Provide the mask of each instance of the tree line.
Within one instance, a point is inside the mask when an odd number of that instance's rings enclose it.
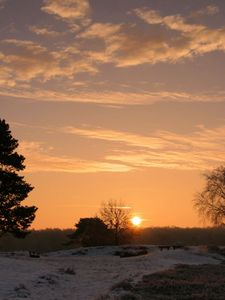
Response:
[[[151,227],[149,228],[140,229],[139,234],[136,236],[135,243],[138,244],[163,245],[174,244],[178,242],[186,246],[208,245],[221,246],[225,246],[225,227],[193,228],[160,227]],[[74,239],[74,243],[70,243],[70,237],[75,231],[75,227],[70,229],[55,229],[33,230],[27,235],[25,239],[19,239],[9,234],[4,235],[0,240],[0,251],[37,251],[42,253],[61,250],[72,249],[79,246]]]

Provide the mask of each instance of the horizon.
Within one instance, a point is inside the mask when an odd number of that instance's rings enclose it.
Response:
[[[80,218],[95,216],[104,201],[116,199],[131,207],[132,214],[144,219],[140,228],[161,227],[202,228],[210,224],[203,224],[193,206],[193,199],[196,193],[202,191],[205,181],[203,174],[223,164],[225,160],[225,117],[225,88],[224,84],[225,56],[225,4],[218,0],[186,0],[185,4],[178,0],[165,1],[161,0],[107,0],[41,0],[0,0],[1,29],[0,34],[0,95],[1,119],[7,120],[13,137],[19,140],[18,153],[24,155],[26,168],[24,172],[25,180],[35,188],[23,203],[39,207],[31,227],[38,230],[58,227],[62,229],[73,228]]]
[[[200,227],[187,227],[169,226],[152,226],[144,227],[142,226],[138,227],[138,230],[153,229],[207,229],[225,229],[221,226],[209,225]],[[59,228],[55,227],[49,228],[48,227],[44,228],[29,228],[29,231],[36,231],[59,230],[63,231],[70,230],[76,230],[75,225],[74,227],[68,228]]]

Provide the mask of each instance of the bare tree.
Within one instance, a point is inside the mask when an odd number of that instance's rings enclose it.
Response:
[[[108,228],[112,230],[114,234],[114,241],[117,246],[121,241],[121,238],[125,231],[128,229],[130,221],[130,208],[124,205],[124,203],[120,201],[111,199],[102,204],[102,208],[100,210],[100,217],[108,227]]]
[[[198,193],[194,199],[194,205],[198,212],[200,216],[205,219],[209,219],[210,222],[215,225],[220,225],[224,224],[225,218],[225,166],[220,166],[214,170],[205,174],[204,174],[206,181],[205,187],[201,193]]]

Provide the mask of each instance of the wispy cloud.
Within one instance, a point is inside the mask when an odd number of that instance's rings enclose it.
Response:
[[[219,13],[219,7],[215,5],[209,5],[203,8],[198,10],[191,13],[191,17],[199,17],[207,15],[211,16],[216,14]]]
[[[38,76],[42,76],[47,79],[47,78],[51,77],[60,72],[59,64],[57,58],[56,53],[48,51],[45,47],[33,42],[21,40],[10,39],[1,41],[2,51],[2,64],[5,69],[5,73],[10,77],[15,80],[29,80]]]
[[[123,67],[134,66],[144,64],[155,64],[161,62],[165,62],[174,63],[184,59],[193,57],[215,51],[225,51],[225,28],[211,28],[204,25],[187,22],[188,17],[183,17],[180,15],[175,15],[161,16],[159,12],[146,8],[140,8],[133,11],[135,15],[150,26],[144,30],[135,23],[114,24],[110,23],[94,23],[78,36],[85,39],[101,39],[104,43],[104,48],[97,51],[90,49],[85,53],[97,62],[106,63],[110,62],[119,67]],[[218,7],[210,5],[195,13],[212,15],[218,12]]]
[[[43,27],[35,26],[29,26],[29,30],[32,32],[33,32],[37,35],[49,37],[55,38],[60,36],[66,33],[63,32],[60,32],[53,30],[49,27],[47,27],[41,26]]]
[[[52,172],[75,173],[85,173],[108,172],[126,172],[132,170],[132,167],[123,164],[106,161],[97,161],[85,160],[77,158],[64,156],[56,156],[52,148],[46,147],[42,143],[38,142],[22,141],[20,143],[19,150],[26,158],[26,165],[27,167],[25,171],[30,173],[39,172]]]
[[[0,0],[0,9],[3,9],[5,5],[7,0]]]
[[[122,150],[121,147],[113,153],[106,156],[107,160],[128,165],[134,168],[157,167],[179,169],[206,169],[210,167],[213,167],[224,162],[225,158],[225,144],[224,139],[225,131],[225,127],[210,129],[200,126],[196,131],[189,135],[185,135],[164,131],[160,131],[153,133],[149,136],[146,136],[117,131],[101,129],[90,130],[90,129],[65,128],[64,131],[73,134],[80,135],[87,138],[103,140],[112,142],[123,145]]]
[[[98,63],[100,62],[103,63],[113,62],[115,58],[114,59],[114,54],[120,47],[121,39],[123,38],[121,33],[123,25],[122,24],[102,23],[94,23],[90,26],[83,32],[79,35],[79,38],[83,39],[92,40],[102,40],[104,44],[104,45],[101,49],[97,51],[93,50],[86,50],[85,55],[86,55]]]
[[[51,51],[47,48],[35,42],[25,40],[7,39],[0,42],[2,48],[0,53],[1,63],[1,74],[2,80],[4,79],[6,83],[10,80],[16,85],[17,81],[29,81],[37,78],[44,81],[57,77],[63,77],[72,78],[75,74],[84,72],[91,73],[97,72],[96,68],[92,64],[92,62],[82,58],[79,54],[79,50],[74,48],[69,48],[67,47],[57,51]]]
[[[216,167],[225,162],[225,143],[224,139],[225,131],[225,126],[207,129],[204,125],[198,125],[196,130],[188,134],[181,134],[175,132],[158,130],[152,132],[148,135],[144,135],[130,132],[112,130],[101,128],[79,128],[73,127],[53,128],[37,126],[30,126],[48,131],[55,132],[62,134],[70,134],[75,136],[80,136],[84,138],[105,141],[105,151],[98,160],[92,159],[88,160],[66,155],[55,155],[56,150],[52,147],[40,142],[31,142],[25,141],[21,142],[19,151],[26,157],[27,172],[55,172],[78,173],[111,172],[128,172],[136,169],[155,168],[166,168],[178,170],[204,170]],[[25,124],[13,123],[14,126],[25,126]]]
[[[92,25],[87,28],[84,32],[79,35],[79,37],[86,38],[98,38],[102,39],[107,43],[111,43],[115,38],[116,40],[116,35],[120,32],[122,24],[102,23],[93,23]]]
[[[123,22],[101,22],[96,20],[91,23],[87,22],[91,10],[90,3],[86,0],[44,0],[41,7],[42,11],[67,21],[65,26],[76,26],[80,22],[85,25],[80,27],[79,31],[75,34],[67,31],[63,39],[55,39],[64,33],[56,31],[53,22],[43,26],[31,25],[26,25],[26,31],[28,27],[38,37],[33,35],[37,40],[2,39],[0,43],[0,94],[20,98],[51,101],[64,101],[85,102],[109,104],[147,104],[162,101],[206,101],[212,102],[225,100],[225,90],[207,91],[190,92],[163,88],[159,91],[155,87],[145,89],[137,82],[137,89],[125,88],[125,81],[113,88],[113,83],[96,88],[86,85],[83,78],[92,78],[95,83],[102,81],[103,74],[108,78],[108,74],[104,73],[108,69],[119,73],[129,71],[120,69],[145,64],[176,63],[188,58],[192,58],[216,51],[225,52],[225,31],[224,27],[214,28],[194,22],[189,16],[173,15],[162,16],[160,12],[146,8],[139,8],[132,11],[132,19],[131,23],[127,14]],[[209,5],[198,11],[198,14],[212,15],[217,13],[219,9],[213,5]],[[52,44],[47,41],[49,37],[54,38]],[[116,75],[111,76],[116,83]],[[142,74],[146,77],[146,70]],[[129,73],[128,78],[133,76]],[[139,20],[143,21],[141,26]]]
[[[1,79],[1,72],[5,71],[0,69],[0,84],[2,82],[2,87],[0,90],[0,95],[3,96],[40,101],[61,102],[68,102],[91,103],[110,105],[139,105],[150,104],[158,102],[169,102],[167,101],[176,102],[221,102],[225,100],[225,91],[221,90],[221,91],[198,93],[193,93],[170,91],[150,92],[152,91],[131,92],[127,91],[123,92],[105,90],[97,91],[85,91],[79,90],[79,86],[83,87],[82,82],[78,81],[78,85],[76,85],[76,81],[73,83],[74,87],[67,90],[62,89],[60,90],[41,89],[26,85],[24,86],[20,84],[19,94],[18,89],[12,77],[5,73]],[[84,67],[88,68],[84,61]]]
[[[127,35],[121,48],[124,53],[119,59],[118,66],[123,66],[136,65],[144,63],[171,62],[175,62],[185,58],[195,57],[196,56],[215,51],[225,51],[225,28],[212,29],[204,25],[188,23],[185,18],[180,15],[175,15],[161,16],[157,11],[146,8],[142,8],[140,9],[135,9],[134,12],[138,17],[151,26],[152,25],[158,25],[176,33],[175,35],[169,36],[165,34],[156,38],[142,38],[138,35]],[[216,9],[212,7],[207,8],[208,13],[213,13]]]
[[[133,134],[126,132],[115,131],[111,130],[99,129],[94,130],[92,129],[83,129],[70,127],[66,127],[65,129],[64,127],[64,132],[83,136],[93,139],[105,140],[106,141],[111,141],[119,143],[123,143],[129,146],[152,149],[161,149],[166,146],[163,140],[161,140],[158,138],[153,136],[151,137],[144,136]]]
[[[134,66],[147,63],[152,64],[160,62],[167,62],[174,63],[178,61],[215,51],[225,51],[225,28],[211,28],[200,24],[188,23],[186,18],[179,15],[174,15],[162,16],[157,11],[146,8],[140,8],[133,11],[135,15],[149,25],[149,28],[143,31],[136,23],[104,23],[96,22],[87,27],[77,35],[77,39],[90,40],[96,40],[101,39],[104,45],[97,50],[92,48],[91,43],[87,44],[87,48],[82,49],[84,57],[89,57],[94,63],[112,63],[117,67],[121,67]],[[213,14],[218,12],[218,8],[210,5],[200,11],[204,14]],[[158,26],[158,30],[153,29],[153,25]]]

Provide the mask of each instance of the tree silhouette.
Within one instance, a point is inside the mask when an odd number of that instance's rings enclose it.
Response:
[[[130,221],[130,209],[124,205],[121,201],[111,199],[108,201],[104,202],[101,209],[100,210],[100,216],[101,218],[108,227],[108,228],[112,230],[114,234],[114,243],[117,245],[122,242],[122,239],[127,233]]]
[[[70,236],[71,238],[76,240],[82,244],[84,246],[98,246],[110,244],[111,240],[111,233],[104,222],[100,219],[97,217],[93,217],[95,218],[81,218],[77,224],[75,225],[76,229],[76,231]]]
[[[30,184],[26,183],[23,176],[19,176],[17,173],[25,168],[24,163],[25,158],[17,153],[16,149],[18,146],[18,141],[12,137],[9,125],[5,121],[0,119],[0,236],[8,232],[18,237],[23,237],[27,234],[27,229],[35,218],[35,213],[37,209],[35,206],[22,206],[21,203],[28,195],[33,188]]]
[[[215,225],[220,225],[225,224],[225,170],[225,166],[221,166],[210,172],[204,174],[206,181],[205,187],[202,192],[197,194],[194,199],[194,205],[200,215],[205,219],[209,219],[210,222]]]

